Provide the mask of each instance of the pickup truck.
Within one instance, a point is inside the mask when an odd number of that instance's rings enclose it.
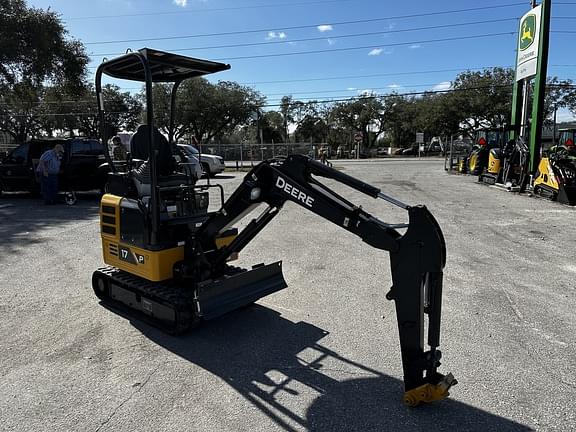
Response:
[[[20,145],[11,151],[0,160],[0,194],[4,191],[27,191],[38,194],[40,187],[35,171],[41,154],[57,144],[63,144],[64,151],[59,178],[59,190],[68,192],[95,190],[103,191],[107,180],[106,170],[99,167],[105,162],[103,145],[97,140],[82,138],[71,138],[67,139],[35,139]]]

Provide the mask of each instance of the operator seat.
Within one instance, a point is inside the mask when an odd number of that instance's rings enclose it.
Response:
[[[150,195],[150,184],[151,182],[149,160],[149,125],[143,124],[138,127],[136,132],[132,137],[130,141],[131,154],[133,159],[145,161],[139,167],[132,170],[131,172],[139,197]],[[162,187],[177,186],[188,183],[188,178],[186,175],[175,173],[175,163],[171,146],[167,139],[164,137],[156,127],[152,126],[154,139],[156,146],[158,150],[157,165],[159,176],[158,181],[158,185]]]

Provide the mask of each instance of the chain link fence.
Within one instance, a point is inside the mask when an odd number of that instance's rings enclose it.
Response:
[[[17,146],[17,143],[15,142],[10,134],[4,132],[0,132],[0,155],[5,153],[14,148]]]
[[[296,154],[303,154],[315,158],[319,157],[320,148],[329,149],[328,145],[321,143],[280,143],[264,144],[244,143],[242,144],[202,144],[199,149],[204,154],[211,154],[223,157],[225,161],[237,161],[241,166],[254,164],[263,160],[268,159]]]

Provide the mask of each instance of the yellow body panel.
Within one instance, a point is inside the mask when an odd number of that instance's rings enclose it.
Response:
[[[470,173],[473,173],[476,169],[477,163],[478,165],[478,155],[479,154],[475,153],[471,155],[469,159],[469,165]]]
[[[490,152],[489,156],[489,160],[487,170],[487,172],[491,174],[498,175],[501,167],[501,161],[500,159],[493,156],[492,152]]]
[[[123,198],[111,194],[107,194],[102,197],[100,208],[101,233],[104,263],[151,281],[161,281],[173,278],[173,267],[176,262],[183,260],[184,256],[184,247],[180,246],[162,250],[148,250],[121,242],[120,211],[120,205]]]
[[[537,176],[534,182],[534,186],[544,185],[555,190],[559,190],[559,185],[555,175],[553,171],[548,158],[545,157],[541,159],[538,168]]]
[[[150,281],[163,281],[173,278],[173,267],[175,263],[184,259],[184,246],[157,251],[153,251],[108,240],[103,237],[102,242],[104,259],[105,263],[127,272],[141,277]]]
[[[173,265],[184,258],[184,246],[180,246],[161,250],[150,250],[121,242],[120,210],[122,197],[106,194],[102,197],[100,208],[100,214],[101,234],[104,262],[119,269],[146,279],[150,281],[163,281],[173,278]],[[231,243],[238,236],[234,234],[216,238],[215,243],[219,249]],[[237,259],[237,254],[232,254],[228,260]]]

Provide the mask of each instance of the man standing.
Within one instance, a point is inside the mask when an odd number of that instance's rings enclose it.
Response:
[[[56,144],[53,149],[45,151],[41,156],[36,170],[41,180],[41,188],[44,201],[44,204],[55,204],[58,191],[58,174],[60,170],[61,160],[64,150],[63,146],[60,144]]]
[[[113,160],[116,161],[126,161],[126,159],[127,155],[126,150],[119,136],[115,136],[112,138],[112,142],[113,148],[112,146]]]

